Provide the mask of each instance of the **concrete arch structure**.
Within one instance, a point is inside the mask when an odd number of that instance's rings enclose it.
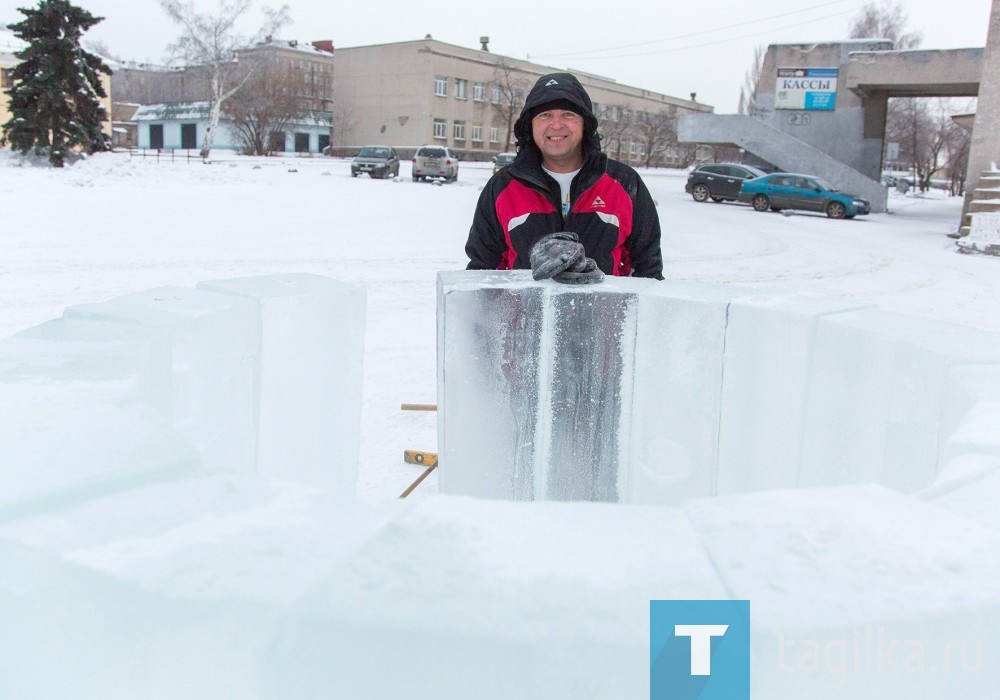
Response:
[[[764,60],[752,115],[684,115],[679,124],[679,140],[689,142],[731,144],[742,148],[755,157],[784,171],[816,171],[839,187],[869,198],[875,212],[885,212],[886,190],[880,183],[887,103],[889,97],[978,96],[986,51],[982,48],[896,51],[890,41],[879,39],[860,39],[816,44],[770,44]],[[814,91],[784,89],[783,79],[796,72],[824,71],[828,84]],[[803,97],[801,106],[796,104],[796,97]]]

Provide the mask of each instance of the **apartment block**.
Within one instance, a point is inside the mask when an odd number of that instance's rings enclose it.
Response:
[[[470,160],[486,160],[495,153],[514,149],[506,105],[513,89],[515,119],[525,95],[540,75],[566,70],[490,53],[487,37],[481,37],[481,49],[471,49],[427,38],[420,40],[336,49],[334,123],[332,143],[335,152],[347,155],[369,142],[395,146],[403,153],[429,142],[454,148]],[[612,79],[570,69],[580,80],[594,101],[606,150],[622,160],[638,161],[646,157],[641,133],[644,125],[657,118],[671,120],[685,113],[708,113],[714,110],[708,105],[618,83]],[[659,163],[670,164],[669,152],[659,156]]]

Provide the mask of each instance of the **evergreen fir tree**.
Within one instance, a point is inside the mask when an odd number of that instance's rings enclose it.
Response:
[[[103,19],[73,5],[67,0],[41,0],[35,9],[19,8],[25,19],[7,28],[29,45],[14,55],[22,61],[10,72],[15,85],[10,90],[10,110],[13,116],[3,127],[4,136],[12,148],[25,154],[33,148],[39,153],[47,152],[52,165],[62,167],[67,150],[79,148],[88,153],[110,149],[110,138],[101,130],[101,123],[109,117],[100,101],[106,94],[100,81],[100,73],[111,75],[111,69],[97,56],[82,49],[80,43],[83,33]]]

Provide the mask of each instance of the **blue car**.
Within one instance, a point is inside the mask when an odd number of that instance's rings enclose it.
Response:
[[[870,202],[858,196],[837,191],[831,184],[816,176],[791,173],[776,173],[744,182],[738,196],[739,200],[751,204],[756,211],[779,211],[789,209],[823,212],[829,217],[834,219],[853,218],[858,215],[870,214],[871,208]]]

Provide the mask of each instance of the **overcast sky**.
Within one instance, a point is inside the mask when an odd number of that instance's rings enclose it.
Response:
[[[283,32],[283,38],[305,40],[330,39],[338,48],[419,39],[430,33],[435,39],[478,49],[480,36],[489,35],[492,52],[560,68],[580,69],[630,85],[685,98],[696,91],[698,101],[714,106],[717,113],[735,113],[740,86],[757,45],[835,40],[845,38],[850,20],[864,4],[864,0],[694,0],[630,0],[621,4],[602,2],[528,2],[524,0],[434,0],[430,2],[387,0],[355,3],[332,0],[288,0],[293,24]],[[164,62],[167,45],[178,36],[178,29],[161,10],[156,0],[75,0],[77,4],[106,19],[86,34],[86,39],[103,42],[111,54],[122,59],[156,63]],[[905,0],[909,30],[922,32],[924,48],[955,48],[985,45],[991,0]],[[0,22],[18,21],[17,7],[35,4],[27,0],[0,0]],[[218,6],[216,0],[194,0],[197,11],[209,12]],[[260,1],[247,16],[251,23],[260,21]],[[281,3],[264,2],[274,8]]]

